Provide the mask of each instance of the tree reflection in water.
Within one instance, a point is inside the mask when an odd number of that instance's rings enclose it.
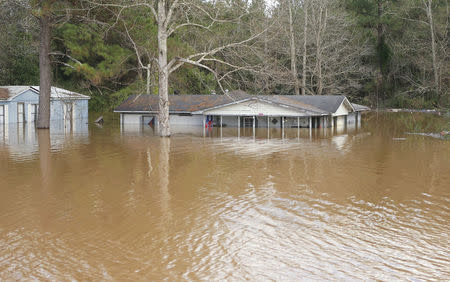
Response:
[[[161,204],[162,220],[169,221],[172,217],[172,213],[170,209],[170,203],[171,197],[169,191],[170,162],[170,138],[160,138],[160,150],[158,167],[159,179],[159,185],[161,200]]]
[[[41,130],[36,130],[38,139],[39,150],[40,168],[41,174],[42,186],[45,190],[49,185],[51,174],[51,150],[50,129],[39,129]]]

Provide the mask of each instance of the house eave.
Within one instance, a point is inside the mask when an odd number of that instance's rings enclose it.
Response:
[[[270,104],[289,109],[297,111],[301,113],[304,113],[309,115],[310,116],[325,116],[330,114],[328,113],[322,113],[311,110],[303,109],[296,107],[295,107],[281,103],[279,103],[258,97],[249,97],[251,98],[247,98],[220,105],[193,112],[192,114],[200,114],[204,115],[205,112],[237,104],[253,100],[262,102]],[[229,115],[232,116],[240,116],[238,115]]]

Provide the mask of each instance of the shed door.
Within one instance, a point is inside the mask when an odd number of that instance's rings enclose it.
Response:
[[[18,103],[17,106],[17,122],[19,123],[23,123],[25,120],[25,114],[24,107],[24,103]]]
[[[67,121],[72,121],[73,115],[73,103],[71,102],[64,102],[64,120]]]
[[[38,106],[37,104],[31,104],[30,107],[30,112],[31,122],[35,122],[37,120]]]

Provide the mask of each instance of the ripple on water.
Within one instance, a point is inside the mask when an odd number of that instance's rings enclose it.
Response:
[[[450,215],[450,193],[446,184],[449,178],[448,144],[417,137],[399,145],[387,133],[349,132],[342,135],[309,137],[265,140],[259,134],[256,138],[227,135],[222,138],[204,138],[193,135],[178,134],[169,140],[157,138],[149,132],[129,133],[106,128],[92,130],[89,135],[45,139],[48,143],[30,142],[30,152],[9,146],[0,147],[0,279],[13,280],[194,280],[445,280],[450,274],[448,219]]]

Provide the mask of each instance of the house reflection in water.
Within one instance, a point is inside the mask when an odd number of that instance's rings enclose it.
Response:
[[[35,124],[31,122],[27,122],[23,123],[18,123],[0,124],[0,146],[5,148],[8,150],[11,157],[17,159],[30,159],[35,158],[39,150],[39,141]],[[79,143],[87,143],[89,139],[88,127],[87,120],[79,119],[80,120],[65,121],[51,121],[50,130],[42,130],[48,132],[50,139],[50,146],[52,151],[63,149],[67,142],[75,140]]]

